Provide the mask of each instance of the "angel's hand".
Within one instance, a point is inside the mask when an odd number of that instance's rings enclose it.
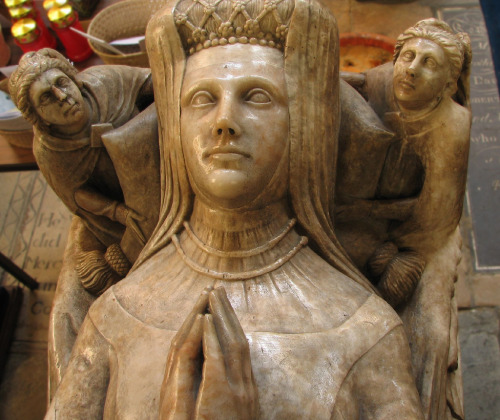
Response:
[[[144,221],[145,217],[141,215],[132,209],[128,207],[125,204],[121,203],[117,206],[115,213],[116,220],[120,223],[128,228],[130,228],[142,245],[144,246],[146,242],[146,238],[142,232],[138,223]]]

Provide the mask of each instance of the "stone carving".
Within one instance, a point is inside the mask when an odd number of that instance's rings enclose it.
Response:
[[[435,19],[426,19],[407,30],[398,38],[393,63],[370,70],[363,76],[346,76],[363,94],[380,117],[396,135],[396,140],[390,146],[373,197],[365,197],[351,205],[358,208],[354,213],[366,215],[372,211],[372,233],[378,234],[378,244],[374,240],[365,251],[364,271],[376,281],[383,296],[395,307],[403,320],[412,351],[413,367],[426,418],[441,419],[451,414],[462,419],[461,379],[457,377],[458,357],[456,303],[453,297],[461,243],[458,225],[461,216],[465,189],[471,119],[468,90],[471,55],[469,37],[464,33],[455,34],[448,25]],[[345,234],[343,244],[349,252],[357,242],[353,220],[348,227],[339,227]],[[375,208],[382,205],[399,206],[399,211],[380,211],[375,215]]]
[[[464,192],[470,122],[468,91],[470,52],[468,37],[433,19],[419,22],[399,37],[394,62],[359,75],[342,75],[357,91],[339,78],[337,26],[333,17],[313,0],[251,0],[247,2],[174,0],[152,20],[146,32],[156,103],[139,114],[141,98],[151,96],[149,71],[110,66],[97,67],[78,73],[53,50],[26,55],[10,83],[15,101],[36,127],[36,156],[52,187],[80,218],[74,219],[51,320],[51,397],[57,388],[46,418],[335,418],[463,418],[453,289],[460,252],[459,222]],[[86,282],[117,246],[134,266],[125,279],[111,286],[97,301],[81,286],[99,293],[128,272],[129,266],[95,291]],[[63,158],[81,163],[73,176]],[[80,324],[80,331],[70,359],[69,354]],[[157,174],[161,172],[161,198]],[[153,149],[159,136],[160,151]],[[113,101],[123,105],[106,108]]]
[[[16,71],[8,81],[12,98],[25,117],[34,125],[34,153],[38,164],[47,181],[70,210],[80,217],[74,222],[52,310],[49,347],[51,394],[60,380],[67,364],[76,335],[90,304],[107,288],[126,274],[155,227],[158,216],[160,188],[156,114],[154,104],[140,113],[153,99],[150,70],[118,66],[96,66],[80,73],[57,51],[45,49],[23,56]]]
[[[401,321],[344,253],[333,232],[333,216],[336,155],[340,113],[356,115],[356,105],[363,106],[358,95],[338,80],[338,31],[333,17],[315,2],[299,0],[203,3],[184,0],[172,2],[149,23],[147,37],[158,115],[163,188],[158,226],[127,277],[110,288],[92,305],[80,331],[68,367],[50,407],[47,418],[104,418],[125,416],[133,418],[341,418],[422,418],[418,395],[411,372],[410,355]],[[360,117],[356,125],[361,134],[366,127],[388,140],[391,136],[374,115]],[[340,98],[353,98],[351,103],[340,105]]]
[[[108,287],[126,274],[153,230],[156,220],[154,213],[148,213],[138,201],[125,203],[128,183],[122,174],[130,170],[123,168],[122,160],[132,149],[139,162],[141,155],[157,155],[155,141],[147,138],[138,145],[119,140],[116,133],[104,134],[123,125],[137,115],[153,98],[150,70],[117,66],[99,66],[88,69],[80,73],[58,52],[49,48],[23,55],[17,69],[9,80],[9,88],[13,99],[25,118],[32,122],[35,130],[34,153],[41,171],[57,194],[73,213],[81,217],[87,229],[91,231],[98,241],[91,251],[82,251],[80,269],[85,289],[95,294],[100,294]],[[154,169],[150,175],[143,170],[143,176],[158,184]]]

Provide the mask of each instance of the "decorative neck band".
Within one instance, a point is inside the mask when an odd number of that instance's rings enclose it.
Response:
[[[189,237],[198,248],[211,255],[228,258],[242,258],[249,257],[261,254],[275,247],[290,231],[296,223],[296,219],[290,219],[286,226],[273,238],[268,241],[264,244],[255,248],[245,250],[229,251],[223,251],[212,247],[206,244],[199,238],[196,235],[192,230],[190,225],[188,222],[184,222],[184,226]]]
[[[194,271],[212,278],[231,281],[252,279],[271,272],[281,267],[287,262],[304,246],[308,243],[308,238],[304,236],[299,237],[298,243],[284,255],[273,262],[262,267],[257,268],[253,270],[237,272],[220,272],[201,265],[187,256],[182,247],[177,236],[173,234],[172,241],[178,253],[184,262]]]

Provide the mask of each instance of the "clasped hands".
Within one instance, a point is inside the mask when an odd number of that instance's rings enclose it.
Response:
[[[209,288],[204,290],[197,302],[172,341],[161,391],[160,406],[160,420],[180,420],[201,419],[219,420],[239,419],[250,420],[258,418],[258,396],[251,365],[249,346],[241,326],[223,288],[213,290]]]

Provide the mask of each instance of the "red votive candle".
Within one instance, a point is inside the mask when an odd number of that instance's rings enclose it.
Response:
[[[12,22],[14,23],[20,20],[29,18],[35,20],[40,31],[40,36],[45,39],[47,43],[50,48],[56,48],[56,40],[47,28],[36,8],[31,4],[25,2],[22,6],[10,8],[9,13],[11,17]]]
[[[53,37],[54,44],[51,44],[43,35],[35,20],[30,18],[22,19],[14,23],[11,29],[11,32],[17,45],[22,49],[24,53],[32,51],[36,51],[43,48],[55,48],[55,40]]]
[[[43,3],[43,7],[47,12],[54,7],[61,7],[67,4],[68,4],[68,0],[44,0]]]
[[[86,39],[70,29],[72,27],[81,31],[83,31],[77,14],[70,5],[65,5],[61,7],[54,7],[48,11],[48,17],[52,28],[56,33],[65,48],[67,57],[72,61],[77,62],[83,61],[90,57],[93,53]]]

